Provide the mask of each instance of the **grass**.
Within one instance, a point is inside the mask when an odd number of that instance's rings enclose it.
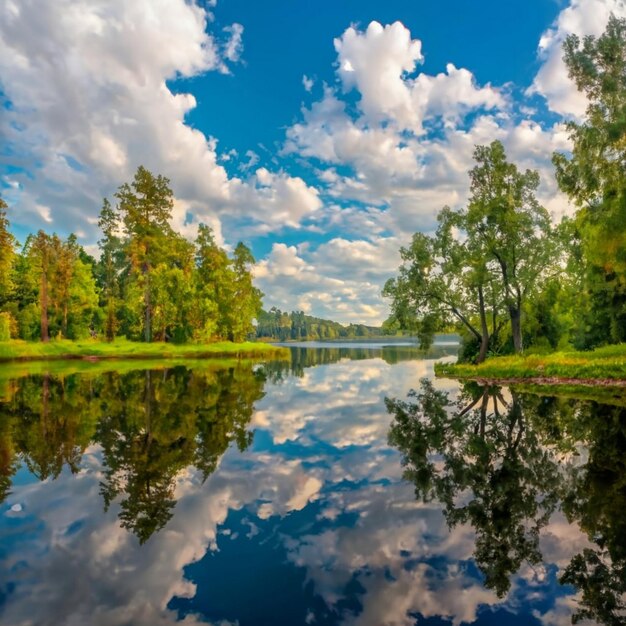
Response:
[[[435,366],[437,376],[462,379],[484,379],[496,381],[517,381],[532,380],[550,382],[575,382],[585,381],[608,384],[615,383],[626,384],[626,343],[603,347],[589,352],[571,351],[558,352],[545,355],[511,356],[491,358],[479,365],[442,363]]]
[[[125,339],[117,339],[113,342],[107,342],[90,339],[81,341],[55,340],[46,343],[15,340],[0,343],[0,362],[42,360],[81,359],[197,359],[217,358],[254,359],[275,358],[288,359],[290,354],[288,349],[263,343],[249,342],[240,343],[224,342],[205,344],[189,344],[179,345],[159,342],[151,343],[132,342]]]

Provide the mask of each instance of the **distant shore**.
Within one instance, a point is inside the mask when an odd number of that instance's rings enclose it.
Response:
[[[92,340],[73,341],[67,340],[52,340],[48,342],[31,342],[15,340],[0,343],[0,362],[80,359],[84,360],[125,359],[176,359],[191,358],[195,359],[238,358],[254,359],[275,358],[289,359],[290,353],[287,348],[259,342],[247,342],[241,343],[221,342],[202,344],[177,344],[157,342],[150,343],[134,342],[122,338],[111,342]]]
[[[478,365],[450,363],[438,363],[435,367],[436,376],[508,385],[520,383],[610,386],[626,386],[626,343],[604,347],[591,351],[566,351],[540,355],[493,357]]]

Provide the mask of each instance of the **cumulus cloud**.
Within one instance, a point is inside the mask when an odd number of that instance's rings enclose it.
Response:
[[[345,323],[381,324],[386,315],[386,309],[380,298],[381,281],[392,274],[397,266],[397,243],[393,239],[376,241],[348,241],[338,237],[310,252],[307,246],[289,246],[283,243],[274,243],[269,255],[258,263],[255,269],[256,282],[262,290],[271,295],[271,305],[286,310],[296,309]]]
[[[611,13],[619,17],[626,17],[626,4],[621,0],[572,0],[569,6],[562,10],[552,26],[543,33],[538,48],[542,65],[528,93],[537,93],[544,96],[551,110],[564,116],[578,118],[584,114],[586,107],[586,100],[569,77],[563,60],[562,45],[568,35],[575,34],[581,37],[588,35],[598,36],[603,33]]]
[[[170,177],[180,210],[173,215],[176,228],[190,232],[201,221],[215,223],[226,215],[249,216],[255,225],[267,220],[273,229],[280,224],[297,225],[300,218],[317,207],[316,191],[307,187],[301,179],[259,169],[248,179],[230,178],[218,159],[217,140],[186,124],[186,117],[197,104],[192,93],[177,93],[168,81],[196,76],[209,71],[230,72],[230,65],[240,59],[243,48],[243,27],[235,22],[216,35],[208,31],[214,16],[196,2],[156,0],[75,2],[64,0],[43,5],[33,0],[18,2],[3,0],[0,4],[0,78],[7,103],[0,129],[20,171],[11,175],[13,186],[7,195],[12,207],[12,221],[29,229],[40,228],[42,219],[63,233],[72,228],[89,243],[95,240],[95,223],[102,196],[110,194],[122,182],[130,179],[139,164]]]
[[[505,107],[505,99],[500,91],[489,86],[477,87],[470,71],[456,68],[449,63],[445,72],[433,77],[423,73],[414,77],[417,66],[423,59],[421,51],[422,45],[420,40],[412,39],[410,31],[400,22],[384,26],[373,20],[363,33],[352,27],[348,28],[340,38],[335,39],[335,48],[338,54],[338,73],[345,90],[356,88],[360,95],[359,104],[367,123],[390,121],[403,130],[411,130],[417,133],[423,132],[423,121],[429,117],[441,116],[447,119],[453,118],[464,109],[468,110],[479,107],[490,109]]]

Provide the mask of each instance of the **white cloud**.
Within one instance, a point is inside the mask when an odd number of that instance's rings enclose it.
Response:
[[[539,43],[539,55],[542,60],[542,65],[529,91],[529,92],[544,95],[551,110],[567,117],[580,117],[584,114],[587,104],[584,96],[577,90],[575,85],[568,76],[566,67],[563,60],[562,44],[568,35],[575,34],[579,36],[592,35],[597,37],[603,33],[611,13],[619,17],[626,17],[626,4],[621,0],[572,0],[569,6],[562,10],[552,26],[543,33]]]
[[[411,130],[419,134],[423,131],[423,121],[429,117],[441,116],[446,119],[453,118],[464,110],[482,107],[489,109],[503,108],[506,102],[501,92],[489,86],[477,87],[471,73],[464,69],[457,69],[451,64],[447,65],[446,72],[433,77],[423,73],[413,77],[419,63],[423,60],[421,41],[412,38],[409,30],[399,22],[384,26],[373,20],[363,33],[352,27],[348,28],[340,38],[335,39],[335,48],[338,54],[338,72],[345,90],[356,88],[361,96],[359,104],[367,124],[390,121],[402,130]]]
[[[318,247],[315,251],[309,251],[307,246],[297,247],[275,242],[268,257],[260,261],[255,268],[256,283],[268,295],[266,305],[288,310],[295,308],[310,311],[316,315],[344,323],[359,322],[374,325],[382,323],[386,315],[386,308],[380,297],[381,281],[392,274],[397,266],[397,241],[381,238],[372,242],[335,239]]]
[[[258,169],[251,179],[230,178],[218,160],[217,141],[186,124],[186,115],[197,106],[192,93],[175,93],[166,81],[196,76],[208,71],[229,72],[228,63],[239,61],[243,47],[243,27],[236,23],[224,28],[219,38],[208,32],[213,16],[201,5],[183,0],[98,0],[78,3],[68,0],[42,4],[33,0],[0,1],[0,79],[11,108],[2,116],[0,133],[29,173],[12,175],[21,187],[11,190],[12,220],[28,229],[40,228],[42,216],[63,233],[71,229],[84,233],[87,244],[96,240],[94,220],[104,195],[110,195],[121,183],[130,179],[139,164],[170,177],[179,206],[187,209],[174,215],[175,226],[190,235],[200,221],[214,223],[234,215],[252,220],[257,226],[267,219],[265,230],[282,225],[297,226],[301,217],[319,208],[318,194],[299,178]],[[189,224],[188,211],[194,216]]]

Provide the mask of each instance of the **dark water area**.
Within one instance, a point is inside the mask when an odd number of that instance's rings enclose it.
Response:
[[[293,348],[291,363],[211,362],[75,373],[59,371],[26,375],[0,373],[0,624],[5,625],[164,625],[172,623],[251,626],[346,625],[370,626],[539,624],[557,626],[573,623],[618,625],[626,623],[626,396],[614,390],[547,390],[486,387],[433,378],[434,360],[451,357],[445,345],[426,355],[412,346]]]

